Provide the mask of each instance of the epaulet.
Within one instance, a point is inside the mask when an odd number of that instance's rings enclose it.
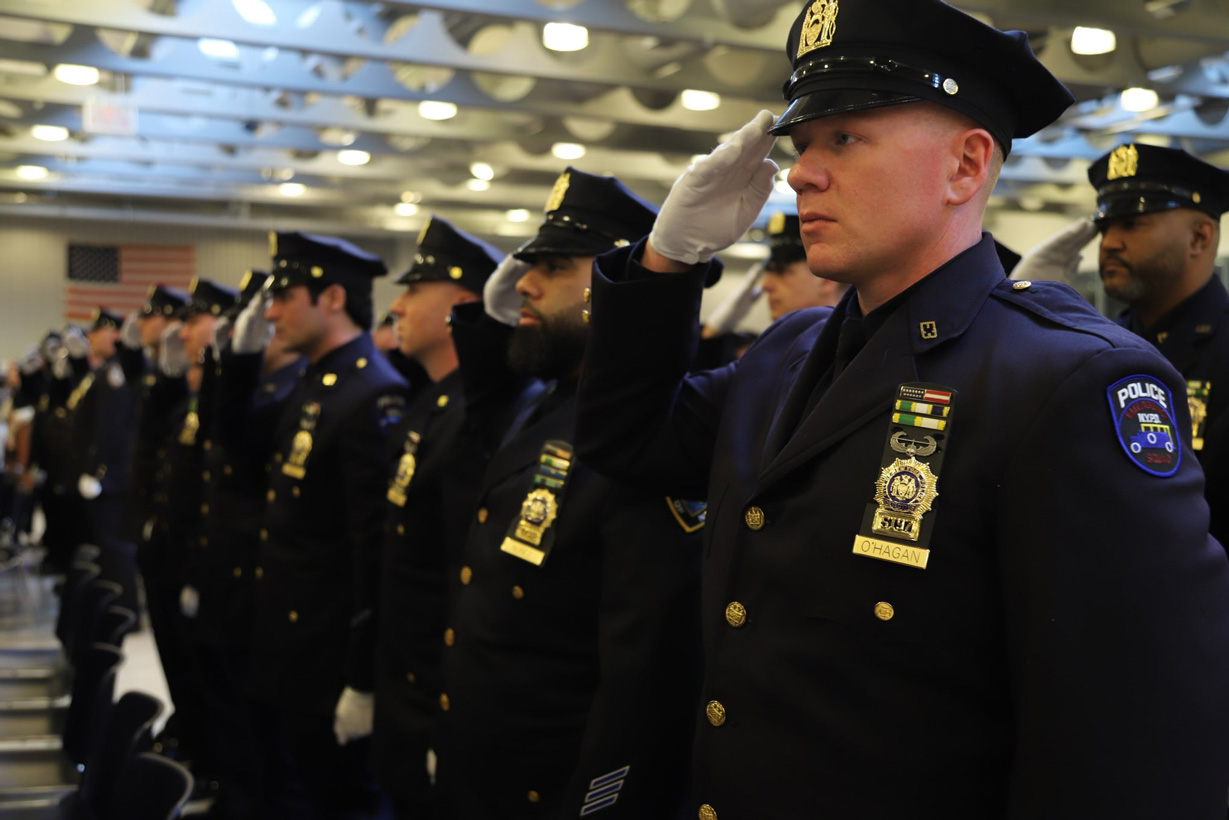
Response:
[[[1082,296],[1070,286],[1060,282],[1004,279],[992,292],[993,296],[1006,303],[1071,330],[1096,336],[1117,348],[1138,338],[1103,316]]]

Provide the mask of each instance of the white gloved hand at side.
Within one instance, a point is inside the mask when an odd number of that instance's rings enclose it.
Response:
[[[760,262],[750,268],[741,281],[711,312],[704,323],[706,336],[716,336],[733,331],[745,317],[762,294],[761,283],[765,266]]]
[[[665,258],[690,265],[704,262],[742,237],[759,213],[772,190],[778,165],[767,157],[776,139],[768,131],[775,121],[771,112],[764,110],[706,156],[692,164],[675,182],[656,219],[649,241],[654,250]]]
[[[264,290],[255,295],[237,316],[231,338],[231,350],[237,354],[249,354],[263,351],[267,345],[272,331],[271,325],[264,317],[269,298]]]
[[[88,500],[92,500],[98,497],[101,493],[102,487],[100,482],[95,476],[87,474],[83,474],[79,477],[78,484],[78,491],[82,498]]]
[[[1025,280],[1056,281],[1070,284],[1075,280],[1082,257],[1080,251],[1099,232],[1095,224],[1090,218],[1080,218],[1032,248],[1024,255],[1011,274],[1011,280]]]
[[[139,350],[142,346],[140,328],[138,324],[139,313],[134,311],[129,313],[126,317],[121,327],[120,334],[120,341],[123,346],[131,350]]]
[[[190,585],[186,585],[181,589],[180,596],[180,609],[182,614],[186,617],[191,619],[196,617],[198,613],[200,600],[198,591]]]
[[[358,691],[346,686],[340,697],[335,710],[334,731],[339,745],[344,745],[352,740],[358,740],[371,734],[373,730],[374,694]]]
[[[530,263],[517,259],[509,253],[503,260],[485,283],[483,290],[483,303],[486,314],[506,325],[517,325],[520,317],[519,311],[524,299],[516,290],[516,284],[531,267]]]
[[[169,377],[176,377],[183,376],[190,364],[186,351],[185,345],[179,334],[181,322],[173,322],[162,333],[158,356],[158,364],[160,372]]]
[[[69,326],[64,332],[62,336],[63,344],[71,358],[80,359],[86,357],[89,351],[89,344],[83,332],[75,326]]]
[[[38,372],[43,367],[43,357],[37,345],[30,347],[17,364],[20,373],[25,376],[30,376]]]

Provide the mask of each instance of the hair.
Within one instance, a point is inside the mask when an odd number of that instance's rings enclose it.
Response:
[[[341,288],[345,294],[344,311],[349,318],[360,330],[368,331],[372,329],[374,321],[374,303],[371,295],[352,292],[339,283],[327,283],[320,280],[314,280],[304,283],[313,306],[317,304],[319,295],[330,286],[335,285]]]

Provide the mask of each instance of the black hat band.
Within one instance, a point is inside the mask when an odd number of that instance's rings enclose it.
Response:
[[[890,58],[837,56],[812,60],[796,69],[784,85],[785,99],[793,99],[799,86],[809,80],[848,77],[879,73],[885,76],[897,77],[916,82],[953,95],[960,89],[955,78],[946,77],[935,71],[918,68]]]
[[[625,236],[620,236],[593,226],[573,217],[569,214],[552,211],[546,215],[542,224],[565,228],[581,232],[592,233],[609,240],[616,246],[629,243],[629,239]]]
[[[1101,187],[1098,192],[1099,197],[1124,194],[1151,193],[1160,193],[1184,199],[1197,204],[1202,200],[1198,192],[1179,186],[1157,182],[1132,179],[1109,183]]]

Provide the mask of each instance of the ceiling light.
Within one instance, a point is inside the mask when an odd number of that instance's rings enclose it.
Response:
[[[406,191],[401,194],[400,198],[403,203],[418,203],[422,201],[422,194],[414,191]]]
[[[716,109],[721,103],[720,95],[707,91],[692,89],[687,89],[681,92],[681,103],[685,109],[693,111],[706,111]]]
[[[773,186],[776,193],[787,196],[794,196],[796,193],[786,179],[777,179]]]
[[[1159,102],[1158,93],[1150,89],[1138,87],[1126,88],[1121,92],[1120,103],[1124,110],[1132,112],[1144,112],[1155,108]]]
[[[58,64],[54,70],[53,74],[59,81],[69,85],[84,86],[94,85],[98,83],[100,78],[100,71],[95,67],[71,64]]]
[[[1020,195],[1017,201],[1021,209],[1032,212],[1036,212],[1042,210],[1045,206],[1045,201],[1041,196],[1027,195]]]
[[[441,101],[424,100],[418,104],[418,112],[421,117],[425,119],[437,121],[447,120],[456,116],[457,112],[457,107],[454,103]]]
[[[508,210],[505,215],[507,220],[511,222],[524,222],[530,219],[530,211],[522,208]]]
[[[268,4],[262,0],[232,0],[233,7],[245,21],[252,25],[265,26],[272,26],[276,24],[276,15]]]
[[[43,63],[32,61],[4,59],[0,57],[0,73],[7,74],[12,74],[24,76],[41,77],[46,75],[47,69]]]
[[[475,178],[467,181],[467,186],[469,190],[477,192],[486,191],[491,187],[491,183],[489,181]]]
[[[198,48],[202,54],[213,59],[224,60],[237,60],[239,55],[238,48],[234,42],[229,40],[216,38],[200,38],[197,42]]]
[[[337,159],[341,164],[351,166],[360,166],[365,165],[370,161],[371,157],[370,153],[361,150],[349,149],[338,151],[337,155]]]
[[[407,217],[416,215],[419,210],[418,206],[412,203],[404,202],[395,203],[393,210],[397,216]]]
[[[493,179],[495,175],[494,170],[490,164],[483,162],[476,162],[471,164],[469,169],[474,178],[489,181]]]
[[[48,169],[42,166],[26,165],[21,165],[16,168],[16,174],[19,178],[29,180],[38,180],[45,179],[49,174]]]
[[[589,35],[586,27],[566,23],[547,23],[543,28],[542,42],[545,48],[553,51],[564,52],[572,52],[581,50],[587,47],[589,43]]]
[[[306,187],[303,183],[289,182],[279,184],[277,189],[279,194],[283,196],[292,197],[302,196],[306,191]]]
[[[552,145],[551,150],[552,155],[561,160],[573,160],[581,158],[585,155],[586,151],[585,146],[575,143],[560,142]]]
[[[1074,29],[1071,40],[1071,49],[1074,54],[1081,55],[1097,55],[1111,52],[1116,49],[1116,36],[1114,32],[1104,29],[1080,26]]]
[[[69,135],[68,129],[62,126],[50,125],[36,125],[31,128],[31,135],[35,138],[43,141],[54,142],[62,141],[67,139]]]

